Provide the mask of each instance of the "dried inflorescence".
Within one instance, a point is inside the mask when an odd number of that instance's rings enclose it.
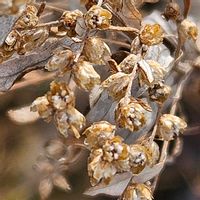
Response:
[[[169,141],[167,140],[172,140],[173,138],[178,136],[182,133],[183,133],[187,126],[186,122],[182,119],[176,116],[169,114],[165,114],[161,116],[159,120],[159,136],[163,139]]]
[[[116,109],[115,114],[116,121],[119,126],[119,127],[128,129],[133,132],[138,130],[144,126],[147,120],[147,111],[151,111],[151,108],[144,102],[141,100],[139,101],[135,100],[137,99],[124,97],[124,98],[121,99]]]
[[[86,121],[84,116],[74,107],[75,105],[75,99],[74,94],[68,87],[66,83],[62,82],[54,82],[56,81],[52,82],[50,86],[50,90],[45,96],[37,98],[33,103],[31,109],[33,111],[37,111],[41,117],[47,121],[48,122],[52,120],[53,116],[56,123],[56,125],[59,131],[64,137],[68,137],[69,132],[73,133],[76,138],[80,137],[79,131],[85,126]]]
[[[116,175],[125,172],[132,174],[129,184],[122,195],[122,200],[134,200],[139,199],[152,200],[152,179],[157,175],[155,171],[159,166],[163,167],[167,157],[169,143],[185,131],[187,126],[186,122],[174,114],[178,100],[171,102],[169,95],[173,94],[170,76],[172,76],[170,70],[178,72],[173,66],[162,64],[157,56],[149,56],[155,47],[159,52],[158,57],[162,55],[162,49],[164,45],[165,34],[163,28],[158,23],[142,25],[138,24],[138,28],[126,26],[126,20],[132,16],[132,20],[140,21],[142,16],[138,9],[145,2],[153,3],[158,1],[129,1],[101,1],[85,0],[81,1],[87,9],[86,11],[74,10],[63,10],[56,21],[41,23],[40,18],[42,8],[37,6],[33,3],[28,3],[19,17],[0,48],[0,61],[4,61],[17,54],[25,54],[45,44],[48,39],[53,37],[58,44],[56,49],[50,53],[49,57],[45,57],[43,61],[46,71],[55,72],[55,80],[51,82],[49,91],[43,96],[36,99],[31,106],[31,110],[38,113],[46,122],[54,121],[58,131],[60,140],[52,143],[45,150],[46,158],[37,162],[38,170],[42,175],[42,180],[39,187],[41,196],[44,200],[48,197],[54,185],[66,190],[70,189],[69,185],[63,175],[64,171],[68,169],[67,157],[71,159],[69,154],[66,155],[67,149],[65,143],[69,142],[72,147],[78,145],[89,150],[88,165],[88,174],[92,185],[109,184]],[[196,25],[183,16],[179,5],[174,1],[167,4],[164,13],[166,19],[176,22],[178,31],[179,43],[173,64],[178,65],[178,54],[184,42],[188,39],[196,40],[198,32]],[[89,101],[85,112],[86,117],[76,108],[75,101],[76,94],[80,92],[85,95],[89,94]],[[140,182],[133,182],[141,176],[145,176],[146,170],[152,170],[153,176],[146,177]],[[157,145],[156,140],[164,140],[163,147]],[[169,115],[165,109],[173,105]],[[112,36],[108,46],[106,36]],[[81,103],[84,98],[80,97],[76,99]],[[110,34],[107,30],[111,30],[115,34]],[[123,13],[127,10],[131,15]],[[150,180],[150,185],[145,183]],[[166,79],[170,84],[166,85]],[[94,116],[99,113],[100,117]],[[180,92],[181,88],[176,90]],[[171,46],[175,46],[169,42]]]

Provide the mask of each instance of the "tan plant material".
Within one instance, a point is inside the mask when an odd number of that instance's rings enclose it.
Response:
[[[57,8],[46,3],[38,4],[29,0],[23,9],[10,2],[5,10],[8,14],[18,13],[15,18],[11,17],[0,16],[0,20],[4,20],[2,27],[4,36],[0,36],[0,90],[4,91],[9,89],[17,79],[32,70],[40,68],[53,73],[54,77],[46,94],[35,99],[31,106],[31,111],[36,112],[44,121],[54,123],[58,133],[53,140],[48,142],[41,157],[36,162],[35,168],[40,175],[39,192],[42,199],[47,199],[50,195],[54,186],[66,191],[70,190],[70,185],[67,180],[65,174],[75,162],[80,162],[80,157],[83,149],[88,151],[87,158],[87,172],[92,186],[85,194],[93,196],[100,194],[106,194],[119,197],[120,200],[152,200],[154,190],[158,181],[159,174],[167,162],[174,159],[180,153],[181,145],[179,138],[185,131],[187,124],[176,111],[178,103],[181,98],[182,90],[192,70],[187,50],[183,48],[189,39],[196,40],[198,35],[198,26],[187,18],[191,2],[187,0],[184,1],[184,10],[182,11],[178,1],[168,2],[163,13],[165,19],[165,25],[154,20],[155,23],[145,23],[149,16],[148,14],[144,19],[142,14],[146,15],[142,6],[146,3],[159,3],[159,0],[145,0],[141,1],[133,0],[80,0],[87,10]],[[176,24],[178,30],[169,35],[166,29],[169,20]],[[180,148],[174,148],[171,152],[167,149],[173,139]],[[158,145],[158,140],[164,145]]]

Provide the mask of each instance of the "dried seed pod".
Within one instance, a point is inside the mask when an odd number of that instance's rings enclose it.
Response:
[[[32,5],[27,5],[25,9],[22,14],[18,20],[15,25],[16,28],[24,29],[25,28],[32,28],[36,26],[39,20],[38,16],[37,15],[38,11],[36,7]]]
[[[73,67],[72,72],[74,76],[74,80],[79,87],[87,91],[88,91],[92,90],[95,85],[99,85],[101,82],[99,74],[94,70],[93,65],[86,61],[80,61],[75,65]]]
[[[164,17],[168,20],[173,20],[175,21],[179,19],[180,18],[181,12],[179,4],[178,4],[175,2],[169,2],[166,6],[165,10],[163,16],[164,14]]]
[[[180,25],[179,32],[179,33],[184,41],[184,39],[189,39],[193,38],[191,39],[196,40],[198,35],[198,30],[197,25],[193,22],[187,19],[186,19],[182,21]]]
[[[130,145],[129,163],[129,164],[131,168],[131,172],[134,174],[137,174],[141,172],[148,163],[148,157],[146,148],[144,146],[137,144],[133,144],[135,145]]]
[[[158,104],[162,104],[165,100],[166,101],[169,96],[171,92],[171,87],[162,83],[163,82],[157,82],[159,83],[155,83],[152,87],[151,85],[148,90],[149,96],[151,100],[157,102]]]
[[[99,28],[100,29],[105,29],[109,27],[111,22],[112,14],[107,10],[102,8],[102,7],[95,5],[91,7],[85,15],[85,22],[88,28],[93,29]]]
[[[144,184],[132,184],[128,186],[124,194],[123,195],[122,200],[151,200],[153,199],[152,192],[150,187]]]
[[[67,108],[68,105],[74,106],[75,104],[75,98],[73,92],[68,88],[67,84],[63,82],[59,82],[53,81],[50,85],[50,90],[47,94],[47,98],[50,103],[54,108],[58,110],[62,110],[66,108]]]
[[[106,60],[110,59],[111,55],[111,53],[110,49],[106,43],[102,41],[102,39],[95,37],[89,37],[85,42],[84,48],[83,51],[83,55],[85,56],[86,60],[94,64],[98,64],[101,65],[106,64]]]
[[[58,129],[60,133],[66,137],[68,136],[69,130],[72,131],[76,138],[79,138],[80,136],[79,132],[85,125],[86,120],[84,116],[76,109],[72,106],[69,105],[67,109],[65,110],[56,112],[55,117],[56,124]]]
[[[41,96],[43,97],[39,97],[32,103],[31,110],[31,111],[35,112],[39,112],[38,113],[42,119],[43,119],[48,122],[51,121],[53,114],[54,113],[52,108],[46,96]]]
[[[137,63],[138,61],[138,57],[136,55],[132,54],[128,55],[119,65],[119,69],[123,72],[128,74],[131,73],[134,67]]]
[[[159,24],[156,24],[152,25],[148,24],[144,26],[141,31],[139,36],[142,43],[149,46],[155,45],[161,43],[163,40],[164,35],[163,30]]]
[[[146,118],[146,114],[147,110],[145,110],[144,104],[147,104],[144,102],[140,102],[131,97],[132,98],[127,98],[125,97],[121,99],[115,111],[115,119],[119,127],[128,129],[133,132],[134,131],[136,131],[143,127],[146,123],[147,119]]]
[[[173,136],[178,136],[182,133],[183,133],[187,126],[187,123],[182,119],[176,116],[169,114],[165,114],[160,117],[158,125],[159,135],[161,138],[168,141],[173,139],[175,137]]]
[[[53,71],[57,70],[61,73],[65,73],[67,71],[71,69],[71,65],[73,64],[75,56],[74,55],[72,51],[68,49],[64,50],[61,50],[56,52],[48,62],[45,67],[48,71]]]
[[[117,73],[112,75],[107,78],[102,84],[102,86],[108,90],[110,96],[112,96],[114,100],[119,100],[124,97],[125,94],[129,83],[131,79],[129,75],[121,72],[119,72]]]
[[[86,137],[85,143],[91,148],[95,148],[100,147],[104,144],[106,140],[114,138],[115,134],[116,126],[113,125],[105,121],[102,121],[94,123],[82,133],[87,136]]]

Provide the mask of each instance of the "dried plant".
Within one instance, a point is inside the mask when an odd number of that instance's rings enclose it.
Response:
[[[168,162],[178,154],[170,154],[176,151],[176,144],[171,152],[168,150],[173,140],[179,142],[187,126],[182,116],[178,116],[177,109],[183,88],[192,70],[192,62],[186,58],[187,51],[184,46],[191,38],[195,43],[198,33],[197,25],[187,18],[190,5],[190,0],[184,0],[184,11],[176,1],[170,1],[166,3],[166,7],[160,15],[164,16],[166,25],[170,21],[178,28],[171,35],[158,23],[148,23],[144,20],[142,12],[142,5],[146,3],[155,3],[159,0],[85,0],[80,2],[87,8],[83,11],[59,9],[42,2],[28,1],[24,7],[15,1],[1,1],[7,9],[1,9],[1,13],[10,14],[17,13],[15,17],[1,16],[9,21],[9,27],[4,26],[4,34],[1,38],[0,57],[0,71],[1,75],[0,88],[2,92],[8,90],[18,78],[31,70],[41,68],[54,73],[54,78],[47,93],[35,100],[31,107],[31,111],[39,113],[40,117],[49,123],[54,122],[58,132],[57,136],[45,147],[44,154],[37,160],[35,168],[41,175],[39,190],[42,199],[48,198],[54,186],[70,191],[70,186],[64,174],[74,162],[78,162],[82,151],[88,151],[88,174],[92,187],[84,193],[93,197],[98,194],[117,196],[122,200],[134,200],[138,199],[151,200],[158,181],[159,174]],[[86,110],[82,114],[76,106],[77,102],[84,104]],[[49,19],[49,10],[56,12],[53,21]],[[79,93],[88,98],[88,102],[82,102]]]

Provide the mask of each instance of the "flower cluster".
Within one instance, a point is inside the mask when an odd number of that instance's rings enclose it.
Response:
[[[58,129],[61,134],[66,137],[68,136],[69,132],[71,132],[75,135],[76,139],[80,137],[79,131],[84,127],[86,121],[84,116],[74,107],[75,105],[75,98],[73,93],[64,82],[54,82],[56,81],[52,82],[50,86],[50,90],[45,96],[37,98],[33,103],[31,109],[33,111],[37,111],[42,118],[47,121],[49,121],[52,119],[53,115]]]
[[[90,177],[91,184],[95,185],[101,181],[103,181],[108,184],[113,176],[117,173],[128,171],[132,172],[134,174],[138,174],[143,170],[145,166],[150,166],[156,162],[159,156],[159,151],[156,143],[150,144],[151,143],[141,144],[128,145],[124,143],[121,137],[115,135],[116,126],[113,125],[105,121],[101,121],[93,124],[84,131],[83,134],[86,135],[85,144],[90,148],[90,154],[88,162],[88,173]]]

